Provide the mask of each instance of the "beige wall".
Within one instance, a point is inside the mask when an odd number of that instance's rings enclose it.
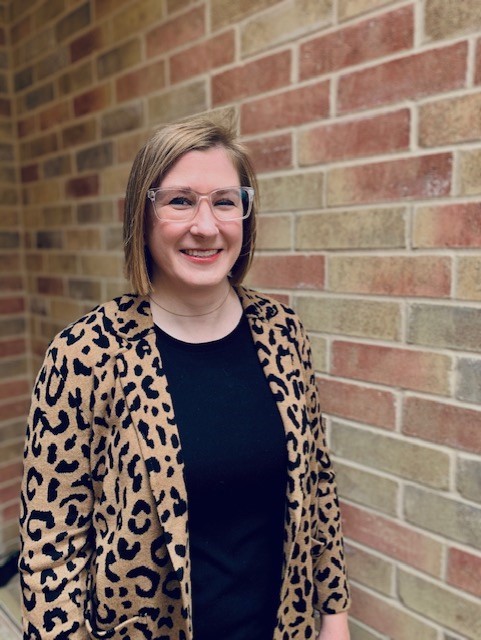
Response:
[[[31,370],[36,371],[47,342],[56,331],[98,302],[123,291],[121,239],[122,199],[133,154],[152,128],[165,121],[214,107],[238,118],[242,136],[251,148],[260,177],[262,206],[258,255],[249,280],[257,288],[269,291],[296,306],[312,336],[319,385],[338,471],[353,589],[353,639],[440,640],[481,637],[481,322],[481,14],[478,0],[282,0],[78,0],[16,0],[3,4],[3,42],[0,49],[1,191],[8,195],[1,208],[0,389],[0,554],[14,546],[20,452],[27,388],[22,303],[26,299]],[[23,271],[19,236],[21,215],[26,263]],[[19,176],[17,204],[13,169]]]

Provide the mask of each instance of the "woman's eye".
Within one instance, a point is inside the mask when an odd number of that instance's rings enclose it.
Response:
[[[178,208],[183,208],[190,207],[193,205],[192,200],[185,196],[177,196],[175,197],[170,199],[169,203],[167,203],[171,206]]]
[[[235,207],[236,205],[231,199],[225,198],[218,200],[215,202],[215,206],[224,207]]]

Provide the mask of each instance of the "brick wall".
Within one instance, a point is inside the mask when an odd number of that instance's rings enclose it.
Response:
[[[121,273],[121,219],[123,191],[133,154],[153,125],[212,107],[236,115],[260,175],[262,205],[258,254],[249,282],[290,302],[298,309],[312,337],[319,386],[337,466],[344,511],[353,594],[352,624],[353,640],[452,640],[481,638],[481,193],[481,13],[478,0],[243,0],[79,0],[15,0],[10,6],[9,35],[22,196],[33,370],[53,332],[97,302],[125,289]]]
[[[0,564],[10,552],[17,547],[17,522],[19,485],[21,469],[20,457],[23,444],[25,417],[29,401],[30,389],[28,370],[25,306],[25,288],[21,224],[21,211],[17,178],[16,135],[10,79],[10,59],[7,3],[0,2]]]

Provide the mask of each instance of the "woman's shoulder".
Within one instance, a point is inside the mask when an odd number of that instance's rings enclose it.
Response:
[[[282,300],[271,295],[243,286],[238,286],[237,291],[242,303],[246,315],[253,316],[274,326],[283,327],[291,327],[297,329],[301,328],[302,324],[296,312]]]

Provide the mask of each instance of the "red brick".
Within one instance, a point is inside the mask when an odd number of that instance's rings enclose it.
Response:
[[[380,632],[383,638],[388,638],[398,640],[411,640],[415,639],[432,640],[438,637],[437,631],[420,620],[410,615],[407,609],[402,607],[394,600],[386,601],[373,592],[367,592],[353,584],[351,588],[352,606],[349,612],[351,617]],[[373,638],[380,637],[367,632],[366,634],[361,627],[360,637]]]
[[[8,117],[11,116],[11,103],[10,99],[2,98],[0,98],[0,115]]]
[[[36,116],[31,116],[19,121],[17,125],[17,129],[19,137],[24,137],[31,134],[35,132],[36,128]]]
[[[21,481],[18,479],[4,487],[0,488],[0,504],[3,504],[9,501],[16,499],[20,495]]]
[[[78,96],[74,100],[74,112],[75,116],[79,116],[104,109],[110,104],[110,89],[109,85],[101,85]]]
[[[243,134],[251,134],[263,131],[298,125],[318,119],[329,117],[329,80],[317,84],[289,90],[276,95],[263,98],[241,105],[241,130]]]
[[[17,313],[24,310],[25,306],[24,299],[17,297],[15,298],[0,298],[0,314],[10,314]]]
[[[317,382],[322,410],[325,413],[351,419],[379,427],[391,430],[395,429],[396,412],[394,395],[389,392],[339,381],[329,378],[318,378]]]
[[[353,121],[322,125],[299,133],[299,161],[301,165],[308,165],[335,161],[405,150],[409,149],[410,139],[410,112],[407,108],[398,111],[382,115],[366,117]]]
[[[434,539],[411,529],[399,522],[391,520],[383,516],[365,511],[353,505],[343,503],[342,510],[345,535],[360,543],[427,573],[434,575],[439,575],[441,567],[442,547],[441,543],[436,543]]]
[[[63,280],[58,277],[37,277],[37,287],[38,293],[49,295],[64,295],[64,289]]]
[[[477,40],[476,53],[476,58],[475,83],[477,85],[481,84],[481,38]]]
[[[22,395],[29,394],[31,391],[31,385],[25,380],[15,380],[11,381],[5,381],[0,384],[0,400],[9,399]],[[2,480],[2,474],[0,469],[0,483]]]
[[[340,341],[334,341],[332,348],[332,365],[331,370],[333,375],[398,387],[435,393],[448,394],[450,389],[449,381],[452,363],[449,357],[441,354],[397,348]]]
[[[25,339],[21,338],[17,338],[13,339],[2,340],[0,343],[0,357],[7,357],[21,354],[25,354],[26,350],[26,346]]]
[[[300,46],[300,78],[304,79],[331,72],[378,58],[412,47],[413,41],[414,24],[412,7],[406,7],[383,15],[378,18],[366,20],[353,26],[347,27],[309,41]]]
[[[17,400],[4,404],[0,404],[0,421],[10,420],[16,418],[26,418],[28,411],[30,403],[30,398],[23,398],[25,399]]]
[[[63,102],[59,102],[43,111],[39,115],[39,124],[40,130],[45,130],[59,125],[59,123],[66,123],[64,122],[70,118],[70,109],[68,100]]]
[[[467,62],[467,42],[462,42],[444,48],[432,50],[386,62],[380,65],[345,75],[339,79],[338,92],[338,106],[340,112],[344,112],[398,102],[407,99],[416,99],[465,86]]]
[[[146,39],[147,47],[147,58],[154,57],[160,54],[168,52],[177,47],[189,43],[201,37],[205,34],[205,8],[202,6],[191,10],[171,20],[164,22],[147,33]]]
[[[481,597],[481,557],[472,554],[456,548],[451,548],[448,552],[447,577],[447,582],[453,586],[473,594],[478,597]]]
[[[78,198],[90,196],[94,195],[98,195],[99,189],[99,179],[98,174],[69,179],[66,184],[66,195],[70,197]]]
[[[22,183],[26,183],[35,181],[39,179],[39,174],[38,165],[38,164],[25,166],[21,168],[21,179]]]
[[[23,465],[21,461],[18,462],[10,463],[7,465],[0,468],[0,483],[2,483],[13,478],[20,476],[23,470]]]
[[[424,207],[416,211],[414,219],[413,236],[413,243],[415,247],[454,247],[458,248],[481,247],[481,203],[466,203],[464,204],[453,204],[434,207]]]
[[[402,430],[406,435],[417,437],[431,442],[474,453],[481,454],[481,441],[480,434],[481,412],[431,400],[414,397],[410,397],[405,400],[403,425]]]
[[[333,168],[328,174],[328,201],[329,205],[369,203],[417,198],[430,198],[446,196],[450,194],[452,177],[452,155],[448,153],[441,153],[351,167]]]
[[[293,162],[292,157],[292,135],[286,134],[277,135],[248,141],[244,143],[248,147],[254,167],[257,173],[279,170],[292,167]]]
[[[0,291],[7,292],[13,291],[16,292],[23,287],[23,282],[21,276],[15,276],[0,276]]]
[[[285,86],[290,83],[291,63],[291,51],[283,51],[279,53],[261,58],[215,75],[212,79],[212,101],[213,105],[231,102],[253,95]]]
[[[151,92],[161,89],[165,86],[165,62],[161,60],[125,74],[119,77],[116,82],[116,90],[117,100],[120,102],[136,97],[143,96]]]
[[[279,256],[257,255],[249,273],[249,279],[259,287],[315,289],[319,290],[324,288],[324,256],[285,255]]]
[[[71,62],[74,63],[83,58],[100,49],[104,45],[102,30],[99,28],[94,28],[81,36],[70,43],[70,48]]]
[[[20,514],[20,508],[19,502],[15,502],[15,503],[5,507],[3,509],[0,513],[1,513],[1,520],[5,521],[5,522],[11,519],[18,519]]]
[[[234,31],[228,31],[172,56],[170,60],[170,77],[171,83],[179,82],[196,75],[204,73],[210,70],[233,62],[235,58],[235,36]]]

